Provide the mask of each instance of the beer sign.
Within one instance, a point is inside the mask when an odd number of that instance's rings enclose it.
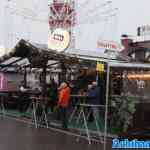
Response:
[[[70,35],[68,31],[61,29],[57,29],[55,30],[54,31],[49,37],[48,40],[48,48],[54,50],[58,51],[60,52],[66,50],[70,43]]]

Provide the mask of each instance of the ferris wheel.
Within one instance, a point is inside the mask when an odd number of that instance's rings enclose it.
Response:
[[[49,24],[51,28],[61,26],[65,28],[68,27],[75,26],[83,24],[92,24],[100,22],[102,22],[102,20],[106,20],[117,14],[117,8],[113,8],[112,6],[112,2],[110,1],[106,1],[104,0],[100,1],[94,0],[96,1],[90,0],[86,0],[82,1],[82,3],[78,0],[51,0],[50,7]]]
[[[77,28],[82,25],[90,25],[101,24],[101,31],[99,30],[101,36],[106,33],[103,33],[106,27],[109,28],[113,25],[111,20],[116,20],[114,19],[117,15],[118,11],[118,9],[113,7],[111,1],[107,0],[53,0],[28,0],[24,1],[16,0],[7,0],[6,8],[9,13],[7,16],[8,21],[13,20],[11,23],[15,22],[15,19],[10,19],[15,17],[18,16],[23,19],[22,20],[22,26],[24,26],[24,31],[25,29],[27,33],[28,31],[27,39],[30,39],[32,32],[30,28],[33,24],[45,24],[49,24],[49,28],[51,32],[52,31],[56,28],[63,28],[67,30],[71,33],[72,41],[75,40],[74,29],[75,28]],[[13,34],[13,39],[17,39],[18,38],[16,34],[17,33],[10,33],[8,34]],[[109,29],[113,31],[115,30],[111,29]],[[13,30],[9,32],[13,32]]]
[[[99,28],[100,36],[101,38],[105,36],[106,36],[107,31],[108,32],[114,35],[115,31],[114,29],[118,26],[115,25],[118,12],[118,8],[114,8],[112,4],[112,1],[108,0],[81,0],[83,1],[77,0],[51,0],[51,2],[49,6],[50,10],[49,17],[49,26],[51,31],[55,30],[57,28],[62,28],[66,29],[71,32],[70,33],[72,37],[72,40],[75,41],[75,37],[73,33],[74,32],[74,28],[77,28],[83,25],[92,25],[99,24],[101,27],[101,31]]]

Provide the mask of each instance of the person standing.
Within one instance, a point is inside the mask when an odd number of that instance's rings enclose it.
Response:
[[[30,103],[29,96],[28,98],[28,93],[27,93],[29,89],[26,88],[24,82],[25,81],[21,81],[21,84],[19,88],[20,92],[20,96],[18,104],[19,106],[19,111],[22,113],[26,111]]]
[[[60,109],[60,115],[62,123],[62,127],[65,129],[67,129],[68,124],[67,115],[67,110],[69,105],[70,99],[70,89],[66,82],[63,82],[58,89],[59,91],[59,95],[58,106]]]
[[[97,118],[95,119],[99,119],[99,115],[100,111],[98,106],[97,108],[97,105],[100,105],[100,87],[98,86],[96,81],[93,81],[92,84],[92,88],[90,85],[90,88],[88,92],[88,95],[90,99],[90,102],[88,102],[92,105],[93,105],[92,109],[93,111],[93,115]]]
[[[48,94],[49,99],[50,97],[50,102],[49,102],[52,113],[54,110],[54,108],[57,104],[58,98],[58,94],[57,87],[58,89],[57,83],[53,80],[55,79],[52,79],[48,89],[49,89]]]
[[[88,87],[87,91],[87,95],[90,97],[92,97],[92,84],[89,84]]]

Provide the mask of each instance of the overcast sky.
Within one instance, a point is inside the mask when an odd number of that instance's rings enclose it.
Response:
[[[137,27],[146,24],[150,24],[150,14],[149,10],[150,2],[149,0],[112,0],[112,4],[111,8],[118,8],[116,16],[111,18],[107,21],[101,21],[97,19],[94,24],[90,25],[85,23],[86,24],[78,26],[75,28],[76,44],[77,49],[96,49],[96,41],[99,39],[119,41],[120,35],[125,33],[131,35],[136,35],[136,31]],[[48,15],[48,0],[11,0],[13,3],[7,4],[6,3],[7,0],[0,0],[0,45],[6,45],[6,47],[10,47],[18,40],[16,39],[24,38],[34,42],[41,43],[47,43],[48,30],[49,30],[47,22],[34,21],[20,15],[21,13],[28,15],[45,20]],[[86,3],[87,6],[80,8],[78,13],[85,13],[80,20],[82,23],[82,19],[86,18],[86,14],[85,12],[96,6],[100,3],[103,3],[107,0],[86,0],[89,3]],[[77,0],[79,4],[84,4],[85,0]],[[8,4],[11,8],[8,9]],[[97,15],[93,15],[96,18]],[[17,9],[17,11],[13,9]],[[90,15],[92,15],[92,11]]]

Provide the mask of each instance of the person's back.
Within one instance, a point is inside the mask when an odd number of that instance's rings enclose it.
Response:
[[[65,129],[67,129],[67,111],[70,99],[70,88],[66,85],[68,84],[64,82],[60,85],[59,90],[59,98],[58,105],[60,109],[61,118],[62,122],[62,127]]]
[[[20,97],[18,103],[19,111],[21,112],[25,112],[27,109],[30,103],[28,92],[29,89],[26,88],[23,81],[22,83],[21,81],[21,84],[19,88],[20,92]]]
[[[60,106],[67,107],[69,105],[70,97],[70,88],[68,86],[60,90],[59,97],[59,102],[58,102]]]
[[[94,102],[94,104],[98,104],[96,105],[100,104],[100,87],[96,86],[93,88]]]
[[[100,103],[100,87],[96,85],[98,84],[95,82],[92,83],[91,96],[93,97],[91,101],[91,104],[94,105],[99,105]],[[92,106],[93,114],[93,115],[95,119],[99,119],[100,110],[99,107],[95,106],[93,108]]]
[[[92,86],[88,91],[88,95],[91,100],[90,101],[91,104],[96,104],[96,105],[100,104],[100,87],[98,86],[97,85],[94,81]]]
[[[55,101],[56,102],[58,98],[57,95],[58,95],[57,86],[56,84],[52,84],[49,86],[48,95],[51,101]]]

